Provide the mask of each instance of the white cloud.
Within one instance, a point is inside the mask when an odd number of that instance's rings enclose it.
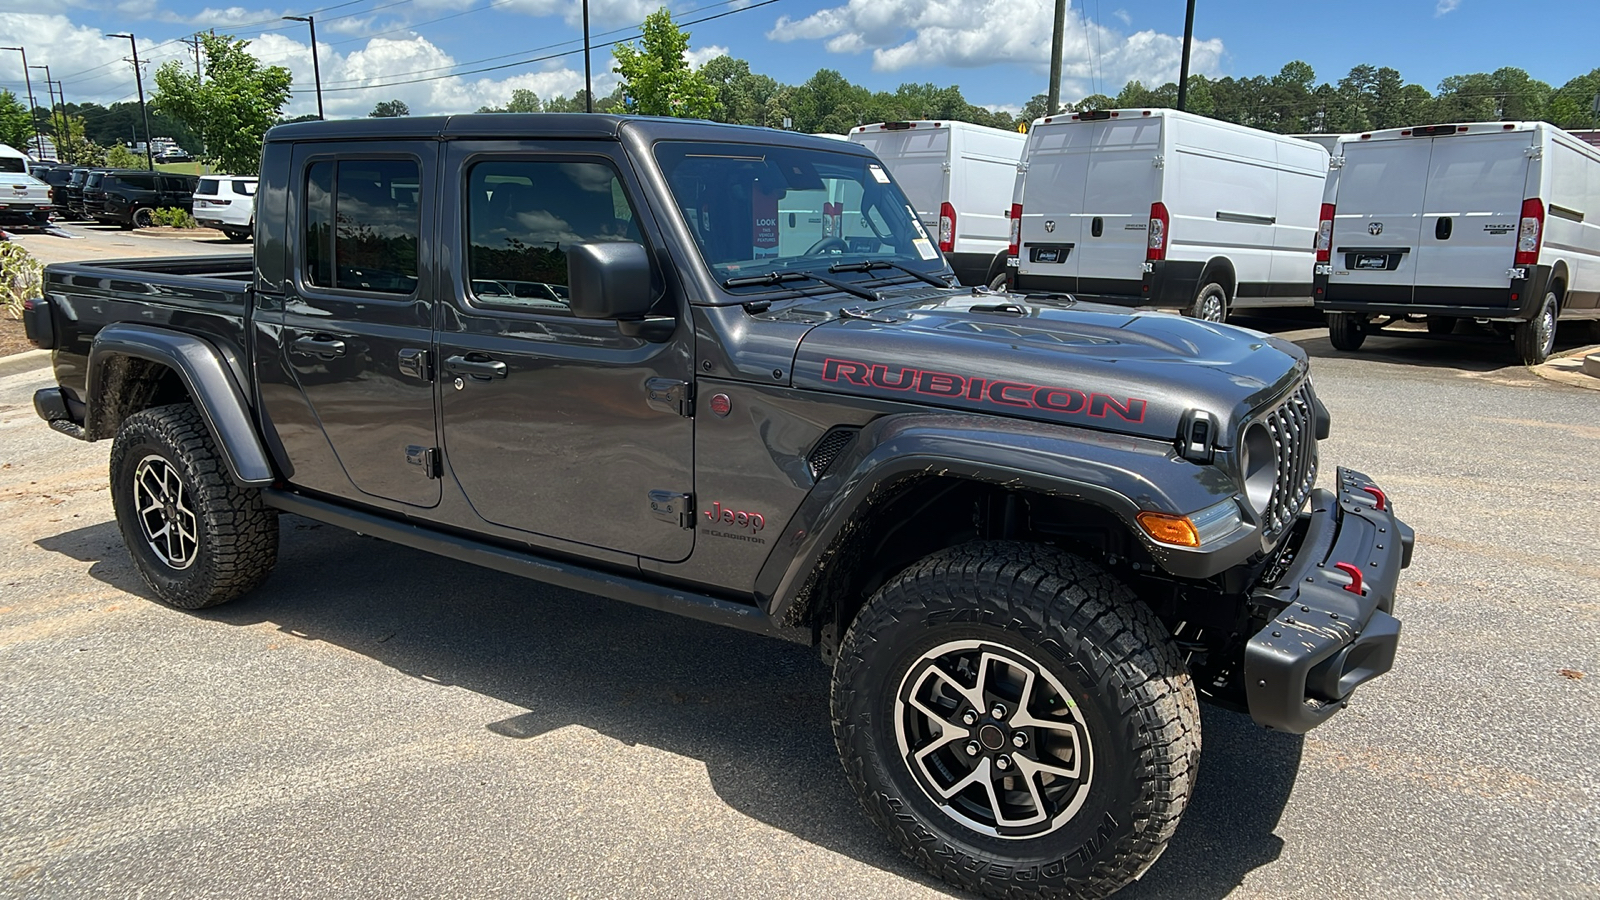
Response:
[[[1441,17],[1456,10],[1459,7],[1462,0],[1438,0],[1436,7],[1436,17]]]
[[[1132,16],[1124,9],[1116,9],[1113,14],[1118,20],[1122,22],[1124,26],[1131,27],[1132,23]]]
[[[782,16],[766,37],[775,41],[822,40],[828,52],[858,54],[871,49],[874,70],[890,72],[913,68],[949,67],[970,68],[1005,63],[1028,65],[1042,71],[1048,68],[1053,20],[1053,0],[849,0],[845,5],[823,9],[797,20]],[[1063,74],[1074,90],[1116,93],[1130,78],[1157,85],[1177,78],[1182,43],[1179,37],[1147,30],[1129,34],[1089,21],[1076,10],[1069,10],[1063,57]],[[1202,74],[1216,73],[1224,48],[1220,38],[1194,42],[1190,71]]]
[[[698,68],[710,60],[720,56],[729,55],[729,47],[721,45],[711,45],[698,49],[689,49],[684,54],[685,61],[693,68]]]

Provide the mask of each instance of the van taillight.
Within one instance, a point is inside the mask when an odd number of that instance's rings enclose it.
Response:
[[[1014,203],[1011,207],[1009,215],[1010,221],[1010,235],[1008,251],[1010,255],[1016,256],[1019,252],[1021,231],[1021,222],[1023,211],[1022,205]]]
[[[1160,201],[1152,203],[1147,233],[1147,261],[1160,261],[1164,260],[1168,244],[1169,219],[1168,210]]]
[[[1531,266],[1537,264],[1542,238],[1542,228],[1545,217],[1545,207],[1537,197],[1524,200],[1520,219],[1514,265],[1519,266]]]
[[[946,202],[941,204],[938,227],[938,245],[940,250],[944,252],[953,252],[954,248],[956,229],[956,212],[950,203]]]
[[[1318,230],[1314,241],[1315,261],[1319,263],[1328,263],[1331,258],[1331,238],[1334,222],[1335,204],[1323,203],[1321,207]]]

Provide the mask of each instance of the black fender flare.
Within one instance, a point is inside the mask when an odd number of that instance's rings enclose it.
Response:
[[[837,459],[792,517],[756,578],[756,598],[776,620],[787,622],[814,569],[826,559],[843,530],[881,489],[919,473],[978,481],[1074,499],[1107,509],[1142,540],[1159,566],[1177,577],[1203,579],[1238,564],[1262,550],[1260,533],[1248,524],[1223,543],[1201,551],[1156,544],[1137,526],[1136,515],[1145,510],[1187,515],[1235,496],[1240,488],[1217,467],[1192,463],[1179,457],[1174,446],[1160,441],[1028,421],[945,413],[906,413],[882,417],[866,425],[846,454]]]
[[[193,399],[233,478],[242,485],[255,486],[270,484],[276,477],[257,433],[246,396],[217,347],[194,335],[137,324],[118,323],[105,327],[96,334],[88,356],[85,424],[92,438],[104,437],[98,407],[103,406],[105,386],[103,380],[109,359],[126,356],[158,363],[175,372]]]
[[[985,284],[991,284],[997,275],[1007,275],[1008,286],[1012,280],[1010,269],[1007,264],[1011,256],[1009,250],[1002,250],[997,252],[992,259],[986,275]]]

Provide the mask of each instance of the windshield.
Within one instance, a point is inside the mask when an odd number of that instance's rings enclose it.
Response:
[[[720,281],[743,275],[790,271],[823,272],[833,265],[871,260],[890,261],[926,273],[943,272],[945,262],[882,165],[870,157],[808,148],[690,142],[661,142],[654,153],[701,255]],[[885,275],[867,273],[869,279]]]

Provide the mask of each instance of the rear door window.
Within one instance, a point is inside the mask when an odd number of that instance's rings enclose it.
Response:
[[[410,159],[342,159],[316,162],[308,168],[306,182],[305,278],[314,286],[354,291],[409,295],[416,290],[421,226],[419,212],[420,175],[417,163]]]

